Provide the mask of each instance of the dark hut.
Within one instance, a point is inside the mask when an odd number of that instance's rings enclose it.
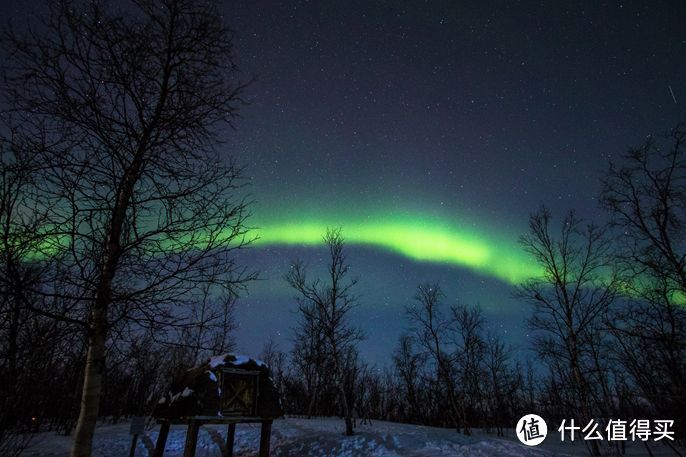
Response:
[[[188,370],[175,379],[168,391],[159,400],[153,415],[162,425],[155,452],[156,457],[162,457],[170,424],[189,424],[184,457],[193,457],[195,450],[199,425],[211,423],[228,423],[227,455],[232,455],[233,439],[236,423],[262,422],[262,436],[260,448],[260,456],[269,456],[269,440],[272,420],[283,415],[280,399],[270,375],[268,367],[261,361],[245,356],[228,354],[212,357],[200,366]]]

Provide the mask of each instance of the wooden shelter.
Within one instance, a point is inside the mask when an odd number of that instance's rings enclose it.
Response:
[[[228,354],[212,357],[200,366],[188,370],[175,380],[168,391],[160,399],[153,413],[161,427],[153,457],[163,457],[169,429],[172,424],[186,424],[188,428],[183,457],[194,457],[200,426],[204,424],[228,424],[228,430],[225,457],[232,456],[236,423],[261,423],[260,457],[269,457],[272,420],[283,415],[280,399],[269,373],[268,367],[261,361],[245,356]]]

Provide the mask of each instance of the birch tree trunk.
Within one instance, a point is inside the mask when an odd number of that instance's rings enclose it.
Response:
[[[92,452],[92,440],[97,420],[105,366],[106,332],[106,310],[102,307],[94,309],[92,321],[93,326],[89,337],[89,341],[82,392],[79,417],[76,428],[73,447],[71,453],[71,457],[89,457]]]

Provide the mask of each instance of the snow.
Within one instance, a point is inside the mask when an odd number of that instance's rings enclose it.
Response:
[[[215,356],[211,357],[209,362],[211,368],[215,368],[217,367],[225,364],[225,357],[229,354],[225,354],[223,355]]]
[[[172,394],[170,390],[169,394],[170,398],[170,404],[175,402],[181,395],[181,392],[175,393],[177,394]]]
[[[266,366],[266,365],[263,361],[249,357],[250,356],[240,355],[234,355],[235,359],[232,363],[237,366],[238,365],[248,364],[251,360],[259,366],[262,367]]]
[[[193,394],[193,390],[187,387],[182,391],[181,396],[182,397],[188,397]]]
[[[209,376],[210,380],[216,383],[218,380],[216,376],[213,371],[208,370],[205,372],[209,374]]]
[[[273,457],[320,457],[325,456],[348,457],[376,456],[449,457],[525,457],[584,456],[588,454],[582,442],[573,443],[561,443],[555,433],[550,434],[541,447],[529,448],[516,441],[513,430],[507,430],[508,437],[500,439],[480,432],[474,437],[466,437],[448,429],[375,421],[371,425],[358,425],[355,436],[348,437],[342,436],[343,420],[336,418],[318,418],[314,419],[288,418],[274,421],[271,444]],[[115,425],[102,425],[96,428],[93,457],[114,457],[127,455],[131,441],[128,422]],[[70,438],[46,432],[36,435],[30,447],[20,457],[33,457],[42,456],[65,457],[69,455]],[[226,425],[201,426],[196,457],[221,457],[220,444],[226,439]],[[258,453],[260,424],[237,424],[235,440],[235,455],[243,457],[256,457]],[[185,435],[185,426],[171,426],[164,457],[182,457]],[[158,432],[157,426],[139,441],[136,456],[150,456],[151,444],[156,441]],[[669,448],[658,443],[651,443],[651,449],[656,457],[675,455]],[[645,456],[645,448],[641,445],[628,443],[627,456]]]
[[[209,363],[211,368],[216,368],[227,363],[225,362],[226,357],[230,356],[236,359],[228,363],[229,363],[235,366],[243,365],[248,363],[252,361],[256,364],[261,367],[265,367],[266,365],[263,361],[244,355],[229,354],[220,355],[211,357]]]

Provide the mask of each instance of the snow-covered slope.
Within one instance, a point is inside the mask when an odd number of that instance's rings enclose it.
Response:
[[[355,437],[342,436],[343,423],[340,419],[326,418],[310,419],[288,418],[274,421],[272,440],[272,457],[324,457],[410,456],[417,457],[478,456],[483,457],[544,457],[576,455],[581,456],[588,455],[582,443],[561,443],[553,433],[541,447],[529,448],[512,439],[499,439],[489,436],[466,437],[448,429],[375,421],[372,426],[366,425],[358,426]],[[94,443],[94,457],[116,457],[128,455],[131,438],[128,434],[129,423],[115,425],[103,425],[97,428]],[[30,448],[23,453],[22,457],[46,456],[65,457],[69,455],[70,438],[48,433],[43,433],[36,436]],[[200,433],[196,457],[221,457],[220,445],[226,438],[226,426],[203,426]],[[259,425],[249,424],[238,424],[236,431],[235,456],[240,457],[256,457],[259,443]],[[170,430],[165,457],[182,457],[186,428],[175,426]],[[137,446],[136,456],[147,457],[157,437],[157,426]],[[655,445],[651,448],[655,456],[676,455],[666,446]],[[626,455],[635,456],[646,455],[643,446],[633,444]]]
[[[488,438],[468,438],[446,429],[374,421],[373,426],[365,425],[358,426],[356,436],[344,437],[341,433],[343,426],[341,419],[303,419],[289,418],[274,421],[272,438],[272,457],[291,456],[344,456],[348,457],[363,456],[482,456],[486,457],[529,456],[550,456],[554,454],[531,449],[513,442]],[[111,457],[128,455],[130,440],[128,433],[128,424],[98,426],[94,442],[94,456]],[[22,456],[44,456],[67,457],[71,438],[58,436],[52,433],[44,433],[36,436],[31,446]],[[218,441],[225,440],[226,430],[224,426],[203,426],[201,429],[196,457],[221,457]],[[238,424],[236,432],[235,456],[257,456],[259,433],[259,425]],[[178,457],[182,455],[185,433],[184,427],[176,426],[170,430],[165,457]],[[146,442],[139,441],[136,456],[147,456]],[[151,446],[157,436],[157,427],[148,433],[147,445]]]

